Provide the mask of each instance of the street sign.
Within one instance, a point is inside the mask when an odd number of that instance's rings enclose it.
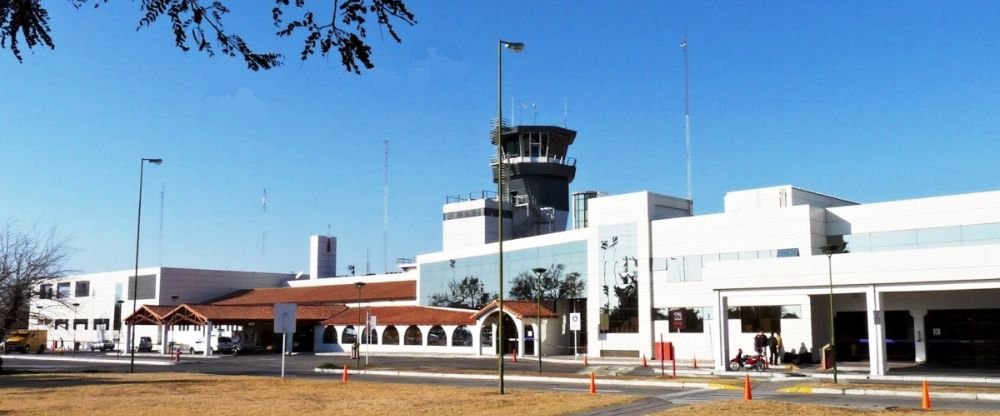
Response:
[[[577,331],[581,330],[581,313],[575,312],[570,313],[570,329],[573,331]]]
[[[276,303],[274,306],[274,333],[295,333],[296,323],[297,305],[289,303]]]

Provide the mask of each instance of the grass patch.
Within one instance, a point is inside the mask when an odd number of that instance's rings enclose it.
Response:
[[[352,382],[344,384],[337,380],[315,379],[281,379],[274,377],[224,376],[178,373],[128,374],[38,373],[0,376],[0,413],[49,415],[60,414],[150,414],[160,416],[202,414],[256,414],[279,415],[325,414],[376,415],[389,414],[422,415],[494,415],[498,414],[543,415],[569,414],[631,401],[637,398],[629,396],[507,389],[509,393],[502,396],[493,389],[411,384]]]
[[[679,407],[655,414],[657,416],[673,416],[677,415],[692,416],[723,416],[727,415],[744,416],[749,414],[766,415],[854,416],[908,416],[927,415],[928,411],[917,409],[883,409],[879,410],[835,407],[818,405],[812,405],[758,400],[752,401],[729,400],[724,401]],[[934,410],[932,414],[954,416],[992,416],[1000,415],[1000,412],[991,411],[987,412],[957,411],[950,411]]]

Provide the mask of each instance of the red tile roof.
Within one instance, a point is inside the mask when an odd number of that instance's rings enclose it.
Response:
[[[143,305],[133,313],[126,317],[124,321],[128,324],[132,324],[133,319],[141,323],[143,322],[158,323],[162,320],[163,316],[174,310],[178,306],[150,305]]]
[[[278,288],[260,288],[237,292],[210,303],[217,305],[272,305],[276,303],[317,304],[347,303],[358,302],[358,288],[353,283],[343,284],[302,287]],[[366,302],[416,300],[416,281],[404,281],[368,283],[361,291],[361,300]]]
[[[230,322],[237,322],[273,320],[274,305],[197,305],[184,304],[162,318],[175,324],[191,324],[200,325],[210,320],[214,324],[226,324]],[[300,321],[319,321],[347,310],[345,305],[298,305],[296,319]]]
[[[503,303],[504,312],[510,314],[519,319],[539,317],[538,310],[538,306],[535,301],[519,300],[505,300]],[[492,313],[498,309],[498,302],[495,300],[487,305],[475,314],[472,318],[477,320]],[[559,316],[557,315],[544,305],[540,308],[541,311],[540,318],[555,318]]]
[[[377,325],[474,325],[476,320],[471,317],[475,311],[421,306],[386,306],[382,307],[361,307],[362,320],[367,312],[376,316]],[[319,323],[323,325],[358,325],[358,308],[350,308]]]

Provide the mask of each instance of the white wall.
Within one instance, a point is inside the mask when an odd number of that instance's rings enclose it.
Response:
[[[938,227],[956,225],[991,223],[1000,222],[1000,191],[985,192],[866,204],[855,206],[828,208],[830,214],[828,228],[831,235]]]

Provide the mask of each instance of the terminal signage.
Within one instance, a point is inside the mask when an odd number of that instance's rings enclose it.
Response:
[[[570,329],[573,331],[577,331],[581,330],[581,314],[577,312],[572,312],[574,313],[570,313]]]

